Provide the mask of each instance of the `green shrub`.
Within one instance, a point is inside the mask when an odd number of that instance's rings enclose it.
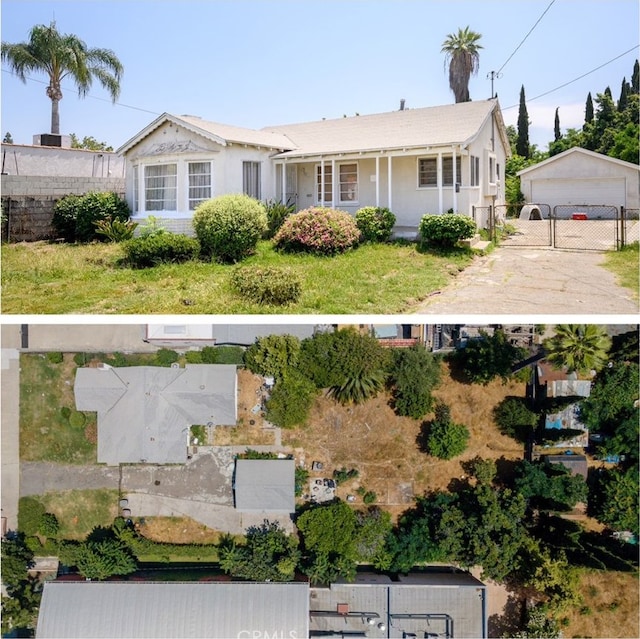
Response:
[[[276,383],[269,399],[266,403],[266,417],[268,421],[282,428],[291,428],[305,423],[317,392],[313,383],[294,369],[290,369]]]
[[[138,237],[143,237],[143,238],[166,234],[169,233],[158,218],[152,215],[148,215],[144,223],[138,229]]]
[[[495,421],[502,433],[521,441],[527,441],[538,421],[538,415],[528,408],[526,399],[519,397],[507,397],[494,407],[493,413]]]
[[[44,512],[40,519],[38,531],[39,532],[46,537],[55,537],[58,535],[60,527],[57,517],[52,513]]]
[[[63,418],[64,419],[68,420],[73,410],[66,406],[62,406],[60,410],[60,413]]]
[[[41,519],[45,512],[45,507],[36,497],[23,497],[19,499],[18,512],[18,531],[23,533],[27,536],[32,536],[37,534]]]
[[[69,424],[72,428],[77,429],[82,429],[86,424],[86,416],[83,412],[73,410],[68,419]]]
[[[201,351],[187,351],[185,354],[185,359],[188,364],[202,364],[203,360]]]
[[[432,455],[441,459],[450,459],[463,453],[466,448],[470,435],[468,429],[463,425],[453,423],[451,420],[449,407],[443,403],[438,403],[435,409],[435,419],[428,426],[428,432],[426,440],[427,452]]]
[[[88,242],[107,238],[100,236],[96,229],[96,224],[102,220],[116,220],[127,221],[130,216],[130,210],[126,202],[116,194],[111,192],[91,192],[81,196],[73,195],[66,196],[55,204],[52,223],[58,234],[67,242]]]
[[[46,354],[46,358],[50,363],[55,364],[59,364],[63,362],[63,354],[60,352],[49,352]]]
[[[301,294],[301,278],[289,267],[238,267],[231,273],[231,285],[241,296],[257,304],[267,304],[281,306],[297,302]]]
[[[441,215],[426,215],[422,217],[419,226],[419,233],[421,240],[430,245],[446,248],[454,247],[460,240],[472,238],[476,231],[476,226],[474,221],[469,217],[463,215],[446,213]]]
[[[193,227],[200,242],[202,254],[221,262],[232,263],[237,262],[254,252],[258,241],[267,229],[267,217],[264,204],[246,195],[238,194],[222,195],[202,203],[195,210],[193,218]]]
[[[196,259],[200,251],[200,246],[197,240],[181,234],[162,233],[143,237],[133,238],[123,243],[126,261],[134,268],[143,268],[152,267],[164,263],[181,263]]]
[[[355,220],[364,241],[375,242],[387,242],[391,236],[396,221],[396,217],[388,208],[368,206],[358,210],[355,215]]]
[[[202,353],[203,359],[203,363],[207,363],[226,364],[239,366],[243,366],[244,356],[244,348],[237,346],[218,346],[216,347],[204,347]],[[209,348],[211,349],[212,353],[206,352]]]
[[[164,367],[170,367],[173,363],[178,362],[179,356],[177,352],[166,348],[160,348],[156,353],[155,357],[155,361],[156,365]]]
[[[368,505],[375,503],[377,500],[377,494],[373,491],[366,491],[363,496],[363,502]]]
[[[357,469],[353,468],[348,470],[344,467],[334,470],[332,476],[337,485],[339,485],[347,481],[358,477],[359,473]]]
[[[87,361],[91,360],[91,356],[85,353],[81,352],[74,354],[73,359],[75,364],[80,367],[85,366]]]
[[[344,211],[321,207],[312,207],[292,215],[288,217],[274,238],[275,247],[290,252],[300,251],[323,255],[333,255],[342,253],[357,245],[360,240],[360,232],[353,217]]]
[[[277,200],[270,200],[265,203],[265,207],[267,218],[267,229],[263,235],[263,239],[272,239],[278,231],[288,216],[294,213],[295,209],[295,204],[286,204]]]
[[[133,238],[134,232],[138,225],[138,223],[130,220],[123,221],[118,219],[108,218],[108,219],[95,222],[96,233],[103,236],[108,240],[112,242],[121,242]]]

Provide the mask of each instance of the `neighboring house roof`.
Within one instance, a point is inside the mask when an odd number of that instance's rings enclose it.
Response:
[[[298,157],[302,156],[371,151],[413,149],[424,147],[471,143],[494,112],[502,125],[502,120],[497,100],[480,101],[421,108],[303,123],[267,127],[262,130],[284,134],[295,143],[296,148],[281,153],[279,157]],[[496,131],[502,138],[506,152],[510,155],[510,147],[506,138],[504,126],[497,126]]]
[[[164,113],[116,150],[118,154],[125,154],[158,128],[167,122],[183,127],[191,132],[224,146],[235,143],[264,147],[280,150],[295,148],[291,141],[282,133],[249,129],[208,121],[192,115],[185,115],[177,116],[168,113]]]
[[[567,454],[563,455],[545,455],[544,458],[547,463],[554,464],[560,464],[569,469],[573,475],[580,475],[587,479],[588,473],[588,464],[585,455]]]
[[[518,176],[526,175],[548,165],[563,161],[575,155],[583,155],[598,160],[620,165],[621,167],[630,168],[640,172],[640,166],[632,163],[579,147],[573,147],[565,151],[536,164],[530,166],[517,172]]]
[[[117,368],[78,368],[74,388],[77,410],[98,412],[98,462],[110,464],[147,462],[152,463],[181,463],[186,461],[189,426],[195,425],[236,425],[237,387],[236,367],[232,365],[188,365],[184,368],[168,368],[149,366]]]
[[[569,373],[565,370],[555,369],[545,361],[538,363],[537,367],[538,379],[539,383],[546,386],[546,392],[548,397],[584,397],[586,398],[590,396],[591,384],[591,380],[580,380],[575,372]]]
[[[286,459],[264,460],[238,459],[236,463],[235,478],[235,505],[238,510],[253,512],[284,512],[291,513],[295,511],[295,461]]]
[[[309,589],[307,583],[227,583],[82,582],[47,582],[44,587],[36,632],[38,638],[55,638],[60,637],[90,639],[94,637],[129,638],[154,637],[212,638],[247,637],[309,637]]]
[[[315,635],[337,636],[408,637],[447,636],[479,638],[487,636],[486,598],[485,585],[467,573],[444,572],[401,575],[393,582],[388,576],[358,572],[354,583],[334,583],[328,588],[312,588],[310,606],[310,630]]]

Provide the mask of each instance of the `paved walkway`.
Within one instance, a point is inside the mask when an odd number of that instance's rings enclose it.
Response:
[[[640,309],[638,301],[634,300],[630,291],[617,285],[613,274],[602,266],[604,259],[604,253],[589,251],[569,251],[543,248],[499,247],[488,255],[477,258],[473,264],[462,272],[449,287],[433,295],[410,312],[436,314],[598,314],[637,315]]]

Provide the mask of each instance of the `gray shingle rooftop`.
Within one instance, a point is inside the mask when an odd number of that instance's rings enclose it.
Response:
[[[235,583],[69,582],[47,582],[44,587],[36,634],[38,638],[154,638],[184,638],[277,637],[308,637],[309,589],[306,583]]]
[[[149,463],[182,463],[186,461],[189,428],[193,425],[236,425],[237,378],[235,365],[188,365],[184,368],[167,368],[147,366],[118,368],[81,368],[77,370],[74,388],[77,410],[96,411],[98,415],[98,462],[110,464],[147,462]]]
[[[295,461],[286,459],[266,460],[258,460],[238,459],[236,463],[235,480],[235,505],[238,510],[250,512],[278,512],[291,513],[295,511]]]

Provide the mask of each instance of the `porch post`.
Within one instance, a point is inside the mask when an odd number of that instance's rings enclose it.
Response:
[[[287,166],[286,161],[283,161],[282,166],[281,184],[282,192],[282,203],[286,205],[287,203],[286,178]]]
[[[321,158],[321,163],[320,186],[320,198],[319,202],[320,206],[324,207],[324,193],[325,175],[325,171],[324,158]]]
[[[375,159],[375,166],[376,188],[376,207],[380,207],[380,190],[379,186],[380,170],[380,157],[377,155]]]
[[[387,158],[388,170],[388,207],[391,211],[392,209],[392,157],[390,154]]]
[[[443,177],[442,156],[442,152],[439,152],[437,158],[437,173],[438,195],[438,208],[439,214],[443,214]]]
[[[332,206],[334,209],[337,205],[338,199],[336,196],[336,185],[337,181],[336,178],[335,163],[335,159],[332,158],[331,163],[332,187],[331,191],[332,197]]]
[[[456,161],[456,150],[455,145],[452,150],[453,151],[452,155],[453,169],[453,207],[454,213],[457,213],[457,185],[458,181]]]

